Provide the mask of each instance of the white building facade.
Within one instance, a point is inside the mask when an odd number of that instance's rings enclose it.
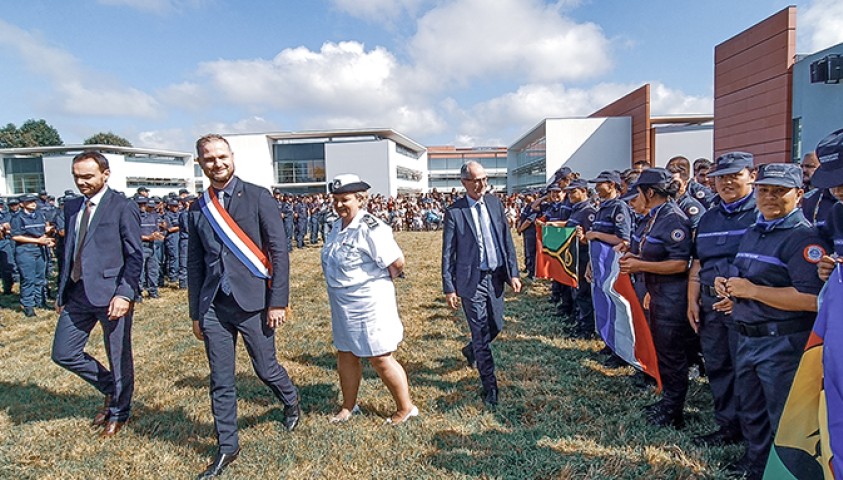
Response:
[[[234,153],[237,176],[247,181],[270,188],[277,188],[293,194],[320,193],[327,192],[327,182],[338,174],[355,173],[372,186],[370,193],[395,196],[400,193],[416,193],[428,191],[427,151],[425,147],[403,135],[390,129],[355,130],[337,130],[224,135],[229,142]]]

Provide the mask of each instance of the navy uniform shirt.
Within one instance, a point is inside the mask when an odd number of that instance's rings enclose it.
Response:
[[[706,208],[703,204],[692,197],[689,191],[686,191],[683,195],[678,198],[676,202],[691,223],[692,229],[696,229],[702,216],[705,212]]]
[[[822,287],[822,283],[817,274],[817,264],[822,256],[828,252],[826,242],[820,237],[818,232],[807,220],[801,210],[797,208],[787,216],[772,222],[767,222],[759,215],[758,219],[742,239],[734,263],[733,276],[744,278],[757,285],[780,288],[785,287],[793,287],[800,292],[817,295]],[[784,311],[754,300],[746,299],[735,299],[732,315],[736,321],[748,324],[760,324],[779,321],[803,320],[807,322],[814,322],[816,312],[794,311]]]
[[[298,214],[297,220],[302,220],[307,219],[308,215],[308,210],[306,204],[303,202],[298,202],[293,205],[293,212]]]
[[[189,235],[188,228],[189,221],[188,218],[188,209],[182,209],[178,214],[178,222],[179,230],[178,232],[180,240],[187,240]]]
[[[839,256],[843,258],[843,203],[837,202],[832,208],[826,220],[826,225],[824,229],[820,230],[820,233],[829,245],[833,245],[834,252]]]
[[[25,236],[35,238],[39,238],[46,234],[46,221],[43,213],[37,210],[30,214],[21,209],[17,215],[14,215],[11,221],[11,236]],[[26,247],[40,247],[40,245],[29,243],[22,243],[17,245],[17,248]]]
[[[287,219],[288,218],[292,218],[293,210],[293,206],[292,202],[283,201],[279,203],[279,209],[283,218]]]
[[[687,191],[690,195],[693,198],[699,202],[707,209],[709,209],[717,203],[717,194],[707,187],[699,183],[692,179],[689,182],[687,186]]]
[[[638,250],[641,260],[651,262],[659,262],[669,260],[678,260],[689,261],[691,257],[692,246],[691,227],[690,222],[676,203],[669,201],[651,210],[649,218],[642,222],[644,228],[641,233],[642,237],[639,241]],[[654,274],[644,272],[645,283],[660,283],[670,281],[687,281],[687,272],[669,275]]]
[[[695,239],[693,256],[700,261],[701,267],[699,274],[700,283],[713,288],[715,277],[729,277],[733,263],[742,239],[749,227],[755,223],[757,216],[754,192],[749,195],[730,204],[721,203],[705,213],[700,220]]]
[[[834,205],[838,202],[828,189],[814,189],[805,193],[802,202],[802,207],[803,214],[811,224],[818,228],[822,235],[828,236],[824,231],[826,227],[827,219]]]
[[[158,227],[160,220],[160,215],[154,211],[149,212],[140,212],[140,231],[142,236],[149,236],[158,231]]]
[[[180,212],[173,212],[168,209],[163,215],[163,219],[167,224],[168,228],[179,226],[179,218]],[[167,231],[163,232],[168,236],[178,232],[171,233]]]
[[[581,226],[584,232],[589,231],[598,211],[597,207],[590,200],[586,200],[572,205],[570,218],[567,220],[566,227],[574,227]],[[582,243],[577,240],[579,258],[580,274],[584,274],[586,265],[589,260],[589,248],[588,243]]]
[[[619,198],[607,200],[602,202],[593,222],[592,221],[591,231],[615,235],[625,241],[629,241],[631,236],[632,226],[632,213],[629,206]]]
[[[571,211],[571,207],[561,200],[560,202],[549,202],[541,204],[541,216],[545,217],[545,220],[549,222],[554,221],[564,221],[569,218]]]

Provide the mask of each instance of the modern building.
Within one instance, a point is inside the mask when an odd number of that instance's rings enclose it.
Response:
[[[460,170],[462,165],[470,161],[477,161],[485,168],[491,186],[498,191],[507,191],[507,147],[474,147],[466,148],[451,146],[432,146],[427,148],[428,158],[428,185],[430,190],[444,191],[448,192],[455,188],[459,191],[465,190],[460,181]]]
[[[793,89],[792,116],[793,146],[791,160],[799,163],[805,154],[814,150],[817,144],[830,133],[843,127],[843,43],[810,55],[798,55],[793,68]]]
[[[237,175],[245,180],[270,188],[279,188],[286,192],[297,194],[327,192],[327,181],[340,173],[355,173],[372,186],[371,193],[395,196],[399,193],[415,193],[428,191],[427,152],[426,147],[391,129],[354,129],[350,130],[335,130],[249,134],[225,134],[234,152]]]
[[[147,187],[152,195],[162,195],[185,188],[192,193],[202,188],[202,172],[195,163],[190,153],[104,145],[69,145],[63,146],[0,149],[0,195],[16,195],[26,193],[36,193],[43,190],[58,196],[67,189],[77,191],[71,174],[71,165],[73,157],[86,150],[98,150],[108,158],[110,170],[109,187],[128,194],[134,193],[138,187]]]

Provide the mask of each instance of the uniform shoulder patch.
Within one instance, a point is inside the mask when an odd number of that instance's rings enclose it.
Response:
[[[810,263],[817,264],[826,253],[825,249],[821,246],[816,244],[811,244],[806,247],[803,251],[803,258]]]
[[[371,229],[373,229],[377,228],[380,224],[375,217],[368,213],[365,213],[362,219],[365,224]]]
[[[590,221],[594,221],[595,217],[595,213],[594,215],[593,213],[588,215],[588,220]]]
[[[623,222],[625,219],[626,218],[624,214],[623,213],[619,213],[615,215],[614,220],[617,222]]]
[[[692,206],[688,208],[688,214],[691,215],[697,215],[700,211],[700,209],[696,206]]]
[[[705,192],[702,190],[698,190],[695,194],[696,197],[699,198],[704,198],[705,196]]]
[[[680,229],[675,229],[671,232],[670,236],[673,241],[678,242],[682,241],[686,238],[686,234],[684,230]]]

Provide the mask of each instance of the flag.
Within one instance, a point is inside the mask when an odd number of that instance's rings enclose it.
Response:
[[[536,222],[540,231],[537,237],[537,244],[535,266],[535,276],[539,278],[552,279],[562,284],[576,288],[578,284],[578,249],[575,228],[559,227],[547,225],[541,222]]]
[[[843,311],[843,279],[840,274],[840,268],[836,268],[818,297],[818,315],[801,360],[785,405],[766,467],[764,479],[786,480],[831,479],[835,478],[834,472],[843,472],[843,383],[843,327],[840,316]]]
[[[590,255],[592,270],[592,295],[597,329],[605,343],[614,353],[633,366],[654,378],[660,391],[661,385],[655,348],[650,330],[642,307],[636,295],[629,275],[620,273],[618,261],[622,254],[614,250],[612,246],[600,241],[590,241]]]

